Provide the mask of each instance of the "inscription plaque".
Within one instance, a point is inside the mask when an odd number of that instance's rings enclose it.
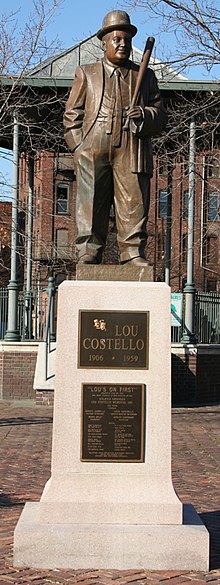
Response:
[[[144,462],[145,413],[145,385],[121,384],[82,384],[82,393],[81,460],[93,462]]]
[[[79,311],[79,340],[78,363],[78,368],[98,368],[121,369],[148,369],[149,365],[149,312],[94,311],[84,310],[86,311]]]

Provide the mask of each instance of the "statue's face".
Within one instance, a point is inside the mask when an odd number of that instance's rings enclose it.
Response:
[[[128,59],[130,55],[131,49],[131,41],[132,37],[130,31],[120,31],[116,30],[106,34],[103,38],[103,47],[105,54],[105,58],[111,63],[118,66],[123,65]]]

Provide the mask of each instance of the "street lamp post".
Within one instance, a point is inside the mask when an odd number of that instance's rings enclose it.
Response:
[[[14,111],[13,128],[13,174],[12,197],[12,221],[11,244],[11,274],[10,281],[8,285],[9,296],[8,297],[8,327],[5,336],[5,340],[10,341],[20,341],[21,337],[18,328],[18,291],[19,287],[17,279],[17,244],[18,222],[18,207],[19,185],[19,129],[17,113]]]
[[[195,295],[196,291],[194,281],[194,218],[195,196],[195,122],[193,117],[190,124],[190,135],[189,158],[189,187],[188,210],[188,233],[187,266],[187,281],[183,291],[185,295],[185,307],[184,330],[181,342],[184,343],[196,343],[196,338],[194,330],[195,312]]]
[[[34,159],[32,154],[29,154],[28,161],[28,201],[27,220],[28,224],[27,229],[27,252],[26,275],[26,280],[25,303],[25,326],[24,335],[25,339],[31,339],[32,335],[32,295],[31,291],[32,271],[32,253],[33,211],[33,200],[34,178]]]
[[[167,194],[167,219],[166,242],[166,254],[165,277],[165,281],[170,287],[171,258],[171,240],[172,218],[172,171],[173,169],[170,158],[170,155],[168,155],[168,171]]]

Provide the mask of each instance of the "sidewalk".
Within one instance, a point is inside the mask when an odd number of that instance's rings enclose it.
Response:
[[[190,585],[201,585],[205,583],[220,585],[220,405],[196,408],[181,408],[173,410],[173,480],[175,488],[182,502],[189,502],[194,505],[210,532],[211,536],[211,565],[209,574],[199,572],[163,571],[126,571],[100,570],[88,567],[88,571],[13,569],[13,531],[26,501],[38,501],[46,481],[50,475],[51,442],[52,430],[52,409],[48,407],[36,407],[32,401],[23,403],[13,402],[0,402],[0,572],[0,584],[46,585],[51,584],[63,585],[67,584],[92,585],[156,585],[160,582],[165,585],[168,580],[170,585],[179,585],[183,583]]]

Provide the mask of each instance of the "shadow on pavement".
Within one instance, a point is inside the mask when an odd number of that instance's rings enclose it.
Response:
[[[0,419],[0,426],[24,425],[41,424],[45,424],[52,423],[53,419],[52,417],[38,417],[30,418],[20,417],[16,417],[18,418],[14,418]]]
[[[219,569],[220,567],[220,510],[215,510],[217,511],[207,512],[200,514],[201,518],[204,523],[210,534],[210,570]]]
[[[13,499],[6,495],[7,494],[2,493],[1,495],[0,493],[0,508],[10,508],[16,506],[24,506],[26,502],[24,501]]]

